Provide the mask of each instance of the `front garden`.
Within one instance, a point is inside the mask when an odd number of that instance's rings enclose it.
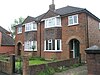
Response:
[[[55,60],[50,60],[48,61],[42,58],[38,57],[33,57],[35,58],[31,57],[30,56],[28,63],[29,61],[29,65],[27,64],[28,65],[23,65],[22,62],[24,63],[26,63],[22,61],[25,60],[21,57],[17,58],[15,58],[16,62],[15,61],[15,66],[16,70],[14,70],[18,73],[23,73],[22,69],[24,68],[21,66],[29,66],[29,74],[27,75],[52,75],[56,72],[60,72],[70,69],[68,68],[72,68],[80,66],[79,61],[79,59],[78,58],[66,60],[59,61]],[[0,60],[4,61],[5,63],[5,61],[9,62],[10,60],[10,58],[5,56],[0,56]]]

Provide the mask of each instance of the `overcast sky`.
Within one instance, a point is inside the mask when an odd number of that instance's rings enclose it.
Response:
[[[14,19],[18,19],[20,17],[27,18],[25,17],[29,16],[35,17],[41,14],[46,12],[47,10],[48,12],[49,6],[52,2],[52,0],[0,0],[0,26],[4,27],[5,29],[9,30],[9,29],[14,22]],[[91,12],[99,18],[100,18],[100,1],[98,0],[55,0],[56,9],[67,6],[67,5],[72,6],[78,7],[85,8]]]

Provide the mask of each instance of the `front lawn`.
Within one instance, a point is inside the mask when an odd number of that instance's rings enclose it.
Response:
[[[29,61],[29,65],[35,65],[44,64],[48,63],[48,62],[44,60],[40,60],[36,59],[37,60],[31,60]]]
[[[29,65],[34,65],[45,64],[49,62],[47,61],[42,58],[32,58],[30,59],[29,60]],[[22,59],[20,62],[20,59],[18,59],[15,64],[16,68],[16,71],[21,71],[22,65]]]

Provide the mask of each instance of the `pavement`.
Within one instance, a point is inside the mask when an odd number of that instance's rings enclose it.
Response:
[[[0,75],[9,75],[7,74],[0,72]]]

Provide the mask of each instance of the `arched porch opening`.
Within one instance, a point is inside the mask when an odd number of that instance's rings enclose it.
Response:
[[[20,42],[18,42],[17,47],[17,55],[20,56],[21,55],[22,45]]]
[[[71,58],[75,58],[80,56],[80,42],[76,39],[71,39],[69,42],[69,47],[70,55],[69,53],[70,57]]]

